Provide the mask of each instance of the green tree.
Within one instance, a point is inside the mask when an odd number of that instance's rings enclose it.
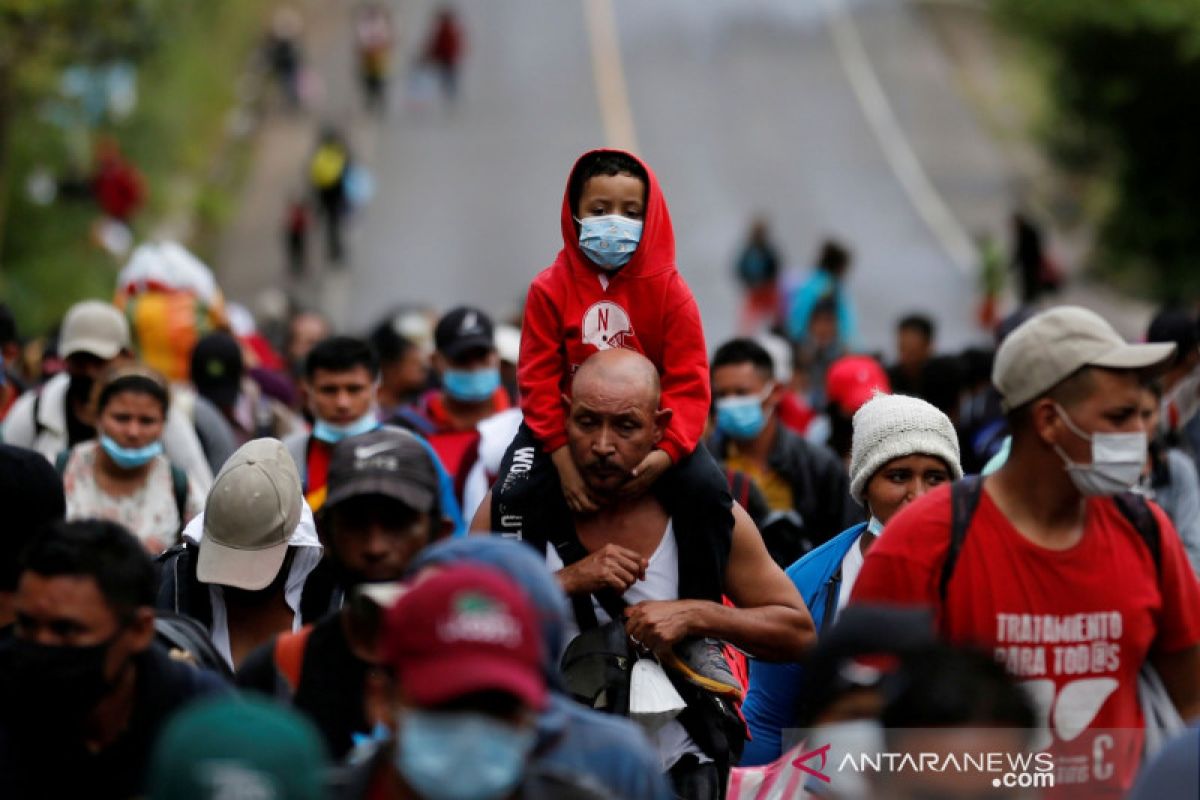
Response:
[[[1102,262],[1147,267],[1154,278],[1151,290],[1163,300],[1200,292],[1200,109],[1194,90],[1200,83],[1200,0],[996,0],[1003,19],[1021,35],[1031,40],[1047,54],[1056,119],[1051,127],[1060,143],[1069,141],[1076,156],[1082,154],[1110,176],[1116,196],[1102,227]]]

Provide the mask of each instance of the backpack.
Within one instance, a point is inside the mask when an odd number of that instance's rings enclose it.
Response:
[[[939,577],[939,603],[944,606],[946,601],[949,581],[952,575],[970,524],[979,503],[983,489],[983,476],[969,476],[951,485],[951,527],[949,548]],[[1131,491],[1112,496],[1117,508],[1133,527],[1149,549],[1160,580],[1162,569],[1161,533],[1156,519],[1145,498]]]
[[[174,464],[169,464],[170,470],[173,496],[180,524],[178,533],[182,531],[186,524],[186,506],[189,493],[188,477],[185,471]],[[54,467],[61,478],[65,473],[70,454],[70,450],[63,450],[56,457]]]
[[[195,667],[208,669],[227,679],[232,679],[233,675],[228,665],[216,649],[207,631],[197,620],[182,614],[164,610],[155,610],[155,637],[157,642],[164,646],[172,660],[187,662]]]
[[[279,699],[289,700],[295,696],[299,688],[302,676],[303,663],[309,637],[313,629],[313,624],[303,626],[300,630],[281,634],[276,637],[272,650],[272,659],[277,677],[276,688]]]

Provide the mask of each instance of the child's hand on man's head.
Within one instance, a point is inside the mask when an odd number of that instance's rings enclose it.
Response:
[[[672,464],[670,456],[664,451],[660,449],[655,449],[648,454],[632,472],[633,477],[621,488],[621,493],[626,496],[635,496],[643,493],[649,489],[654,483]]]

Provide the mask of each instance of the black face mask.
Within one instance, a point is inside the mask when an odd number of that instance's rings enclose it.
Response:
[[[94,384],[94,380],[91,376],[84,374],[71,374],[67,390],[67,398],[69,403],[75,403],[84,404],[89,403]]]
[[[50,646],[15,637],[0,643],[0,713],[21,722],[61,725],[65,722],[77,722],[87,715],[111,689],[104,672],[107,653],[120,632],[107,640],[92,646]]]

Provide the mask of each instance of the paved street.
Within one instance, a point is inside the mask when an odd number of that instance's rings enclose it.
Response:
[[[951,69],[916,7],[902,0],[657,0],[651,4],[634,0],[476,0],[458,3],[469,37],[460,105],[452,110],[406,106],[403,78],[397,78],[390,118],[357,130],[355,144],[377,179],[378,195],[354,223],[352,268],[322,281],[312,293],[344,326],[361,327],[400,302],[472,302],[503,316],[516,308],[532,275],[548,263],[559,246],[558,211],[567,168],[579,151],[630,135],[661,178],[676,226],[679,265],[699,299],[711,344],[733,333],[738,303],[729,267],[751,213],[768,213],[790,266],[805,269],[823,234],[837,235],[854,245],[858,260],[850,283],[859,306],[864,346],[888,347],[893,319],[907,310],[933,310],[942,324],[942,346],[954,348],[978,337],[972,323],[974,278],[949,255],[944,229],[935,234],[918,184],[927,175],[937,202],[945,201],[958,234],[987,227],[1001,234],[1010,198],[1003,163],[959,95]],[[404,4],[401,64],[410,63],[425,33],[435,3],[410,1]],[[916,156],[918,175],[905,174],[904,154]],[[610,41],[603,34],[604,15],[615,24]],[[355,106],[339,96],[335,114]],[[872,80],[884,99],[872,104]]]

